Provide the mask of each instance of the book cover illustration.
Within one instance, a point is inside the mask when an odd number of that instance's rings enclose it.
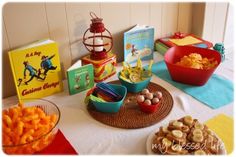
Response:
[[[153,27],[144,25],[145,26],[136,25],[135,27],[128,31],[124,33],[124,61],[131,63],[135,62],[140,56],[140,59],[145,60],[149,60],[153,58],[154,40],[154,29]]]
[[[32,99],[44,97],[62,91],[63,89],[61,74],[60,62],[57,43],[51,40],[47,39],[48,40],[42,40],[11,51],[9,53],[9,57],[13,74],[14,80],[16,87],[17,92],[19,100],[26,99]]]
[[[89,64],[82,66],[81,60],[78,60],[75,64],[70,67],[67,71],[68,86],[70,95],[72,95],[81,92],[85,90],[93,87],[94,85],[94,69],[92,64]]]

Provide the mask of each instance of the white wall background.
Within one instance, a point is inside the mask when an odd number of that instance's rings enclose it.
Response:
[[[60,46],[59,47],[61,63],[64,74],[67,68],[69,68],[73,62],[88,53],[85,49],[80,40],[85,30],[89,27],[90,21],[89,11],[92,11],[104,19],[105,26],[111,31],[114,39],[114,44],[113,51],[118,55],[118,61],[122,61],[123,57],[123,33],[129,29],[137,23],[151,25],[155,27],[155,39],[163,37],[172,34],[177,31],[188,33],[194,33],[207,39],[213,42],[221,42],[224,40],[230,44],[230,33],[226,33],[231,31],[232,27],[230,23],[226,26],[229,30],[226,31],[225,39],[224,36],[228,3],[176,3],[162,3],[8,3],[3,6],[3,19],[2,23],[3,41],[3,48],[2,52],[3,56],[3,97],[11,96],[15,94],[15,88],[11,71],[7,52],[11,49],[24,45],[43,38],[50,38],[58,42]]]
[[[232,53],[234,49],[235,38],[234,35],[235,32],[234,27],[234,17],[235,19],[234,14],[233,6],[231,3],[228,7],[227,19],[225,28],[224,41],[223,39],[224,43],[224,44],[226,48],[225,52],[226,54],[228,53]]]

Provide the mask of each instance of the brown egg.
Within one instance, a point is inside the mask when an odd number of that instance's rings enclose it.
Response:
[[[141,93],[144,95],[145,95],[150,92],[149,91],[149,90],[145,88],[146,89],[143,89]]]
[[[152,105],[151,100],[147,99],[143,102],[147,105]]]
[[[157,97],[159,99],[161,99],[163,95],[162,96],[162,92],[158,91],[156,93],[155,91],[155,95],[154,93],[155,97]]]
[[[152,100],[153,98],[153,93],[147,93],[145,96],[146,98]]]
[[[137,102],[141,103],[144,102],[145,98],[143,95],[138,95],[137,98]]]
[[[152,100],[152,104],[157,104],[160,100],[157,98],[153,98]]]

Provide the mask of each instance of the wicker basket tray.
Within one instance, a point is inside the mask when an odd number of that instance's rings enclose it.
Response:
[[[172,110],[173,104],[173,100],[171,94],[164,88],[159,85],[152,82],[150,82],[147,88],[151,91],[161,91],[163,95],[159,109],[155,112],[151,114],[149,114],[145,113],[140,110],[138,105],[136,102],[136,96],[137,94],[132,93],[128,93],[124,101],[124,103],[121,107],[119,112],[117,113],[103,113],[96,110],[92,103],[89,103],[87,107],[88,111],[92,117],[98,121],[99,121],[110,126],[121,128],[131,129],[142,128],[150,126],[159,122],[165,118],[170,112]],[[115,81],[109,82],[115,84],[120,84],[119,80]]]

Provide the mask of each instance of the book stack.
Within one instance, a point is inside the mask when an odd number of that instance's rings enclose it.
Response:
[[[211,42],[204,40],[192,34],[186,34],[178,32],[173,35],[168,37],[161,38],[157,40],[156,39],[155,46],[155,50],[164,55],[166,51],[170,48],[174,46],[194,46],[202,48],[210,48],[214,45]]]

